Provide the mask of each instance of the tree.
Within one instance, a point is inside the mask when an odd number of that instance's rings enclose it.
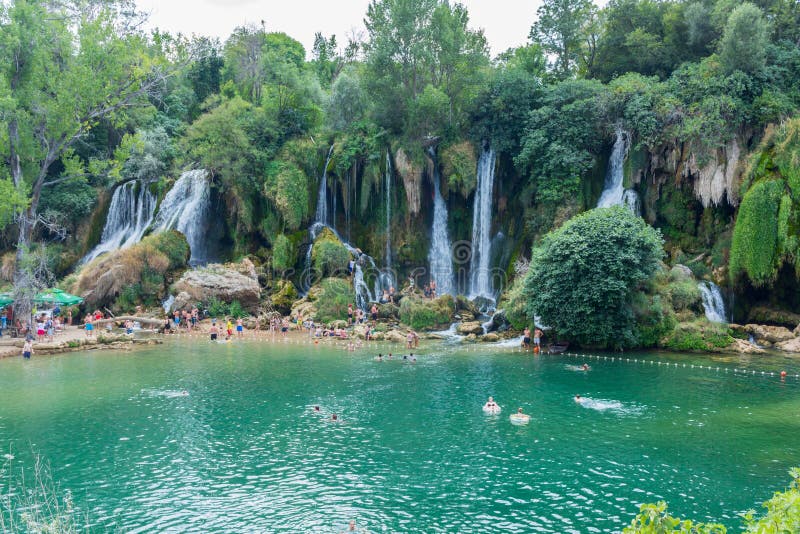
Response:
[[[25,316],[30,308],[30,298],[38,282],[19,267],[25,264],[22,257],[29,248],[36,226],[49,224],[38,214],[39,202],[44,188],[75,178],[71,171],[81,171],[78,159],[68,157],[72,149],[102,121],[120,119],[122,111],[138,103],[146,104],[147,93],[163,81],[158,68],[158,59],[148,56],[146,39],[138,29],[139,17],[126,0],[88,3],[76,0],[54,3],[35,0],[22,0],[0,6],[0,66],[0,123],[6,133],[3,152],[14,187],[19,191],[30,192],[27,208],[18,218],[17,274],[15,278],[15,305],[19,315]],[[65,157],[72,162],[60,177],[54,164]]]
[[[368,99],[362,88],[360,78],[354,68],[348,67],[338,76],[332,86],[330,98],[327,105],[327,125],[334,130],[345,130],[353,123],[363,118],[368,110]]]
[[[529,186],[536,201],[558,203],[578,196],[581,179],[593,166],[595,157],[600,151],[605,123],[601,120],[603,116],[601,105],[606,88],[596,80],[567,80],[556,85],[548,87],[543,98],[541,107],[530,112],[521,142],[521,150],[515,158],[515,164],[520,172],[529,176]]]
[[[766,62],[766,56],[768,41],[768,24],[761,9],[750,3],[743,3],[734,9],[729,18],[719,45],[720,58],[727,73],[731,73],[737,70],[747,73],[757,73],[764,69]]]
[[[541,45],[544,50],[556,57],[554,69],[559,78],[564,79],[570,76],[574,71],[580,56],[580,49],[584,42],[583,30],[592,18],[593,5],[590,0],[544,0],[537,11],[538,20],[532,25],[529,35],[531,41]]]
[[[584,345],[616,348],[635,344],[636,338],[633,314],[630,305],[632,293],[654,274],[663,255],[661,234],[624,207],[596,208],[577,216],[545,236],[533,250],[531,263],[523,291],[529,317],[540,316],[543,323],[551,326],[558,335]]]

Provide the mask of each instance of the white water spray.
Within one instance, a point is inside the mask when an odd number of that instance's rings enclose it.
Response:
[[[102,234],[100,243],[82,259],[82,263],[86,263],[105,253],[115,250],[126,248],[140,241],[152,221],[157,200],[147,184],[136,180],[132,180],[117,187],[112,197]]]
[[[447,207],[440,190],[440,176],[436,159],[436,154],[431,146],[429,153],[433,161],[433,175],[432,179],[434,187],[434,211],[431,244],[428,257],[430,265],[430,278],[436,282],[437,290],[437,295],[452,294],[454,290],[454,286],[451,244],[447,226],[448,218]]]
[[[190,247],[191,255],[190,263],[194,265],[208,263],[208,241],[210,202],[210,186],[207,170],[200,169],[184,172],[163,199],[154,223],[156,231],[164,231],[174,229],[184,234]]]
[[[496,156],[494,151],[490,148],[484,148],[479,159],[477,171],[477,186],[475,196],[473,216],[472,250],[470,270],[471,277],[469,294],[471,298],[482,297],[493,299],[490,274],[491,244],[491,239],[490,235],[492,218],[492,205]]]
[[[615,127],[615,141],[610,158],[603,191],[598,202],[597,207],[607,207],[623,205],[624,204],[629,205],[624,201],[625,190],[623,186],[624,178],[624,163],[630,147],[630,135],[622,129],[621,125],[617,124]]]
[[[720,288],[712,282],[708,281],[702,281],[697,285],[701,292],[702,300],[706,318],[712,322],[723,323],[727,323],[725,309],[724,300]]]

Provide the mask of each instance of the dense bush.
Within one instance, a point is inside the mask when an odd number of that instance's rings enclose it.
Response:
[[[523,295],[526,300],[528,317],[540,315],[544,323],[554,328],[558,336],[586,345],[605,347],[629,346],[636,343],[634,319],[630,305],[632,293],[654,274],[663,255],[662,242],[659,232],[623,207],[595,209],[575,217],[558,229],[548,234],[533,250],[531,264],[525,284]]]
[[[272,261],[273,269],[277,271],[285,271],[293,267],[296,259],[296,254],[293,246],[290,240],[283,234],[278,234],[275,238],[272,245]]]
[[[406,297],[401,301],[399,313],[401,322],[415,329],[420,330],[442,328],[447,326],[451,323],[453,315],[455,311],[455,301],[448,294],[437,299],[429,300],[412,297]]]
[[[352,256],[348,250],[334,234],[327,229],[319,235],[312,249],[312,259],[317,277],[343,276],[347,271],[347,265]]]
[[[322,281],[321,289],[316,301],[317,314],[316,319],[324,323],[328,323],[337,320],[343,320],[347,319],[347,311],[348,305],[353,303],[354,299],[354,292],[350,283],[345,280],[334,278],[327,278]]]
[[[443,175],[447,181],[451,191],[459,192],[465,198],[469,196],[476,186],[476,167],[477,163],[474,147],[468,142],[462,142],[444,148],[440,151],[439,158],[441,163]]]
[[[675,351],[712,351],[730,346],[734,341],[727,327],[701,319],[696,322],[679,324],[665,340],[664,347]]]

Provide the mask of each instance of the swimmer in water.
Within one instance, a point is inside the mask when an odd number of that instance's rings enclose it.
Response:
[[[582,397],[579,395],[575,395],[574,399],[576,403],[581,403],[582,401]]]
[[[181,395],[184,396],[189,396],[189,395],[188,391],[184,389],[183,391],[182,389]]]
[[[383,361],[383,357],[382,354],[378,353],[380,354],[378,355],[377,360],[382,362]]]
[[[315,412],[319,413],[321,410],[320,411],[320,406],[316,405],[313,408]]]
[[[588,365],[589,364],[584,363],[582,366],[582,370],[584,371],[588,371],[590,369]]]
[[[337,414],[332,414],[331,419],[332,422],[338,422],[339,419],[338,418]]]
[[[391,360],[392,360],[392,353],[389,353],[388,355],[388,359]]]

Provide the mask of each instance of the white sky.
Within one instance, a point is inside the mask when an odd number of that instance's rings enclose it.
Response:
[[[340,45],[346,44],[346,37],[353,29],[364,32],[363,21],[370,0],[136,0],[139,9],[150,14],[149,27],[189,36],[193,34],[217,37],[224,41],[235,27],[248,23],[259,23],[264,19],[268,31],[282,31],[301,42],[309,53],[312,47],[315,32],[321,32],[326,36],[335,34]],[[539,5],[540,0],[460,0],[469,10],[471,28],[484,28],[493,56],[511,47],[524,44]]]

